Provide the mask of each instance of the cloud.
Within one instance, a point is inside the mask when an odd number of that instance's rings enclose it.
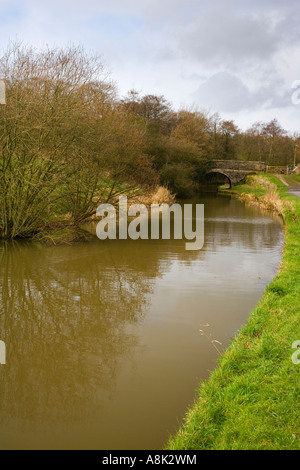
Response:
[[[218,9],[219,16],[216,11],[211,9],[198,19],[191,25],[185,25],[177,34],[177,46],[183,55],[187,55],[209,65],[217,66],[220,64],[230,66],[247,62],[253,60],[263,60],[269,58],[275,53],[282,38],[282,34],[277,33],[276,28],[272,28],[267,18],[262,17],[258,18],[248,15],[237,16],[232,12],[227,10],[223,6]]]
[[[180,26],[176,25],[172,31],[173,40],[177,50],[183,57],[187,57],[209,67],[228,67],[232,68],[244,67],[259,62],[270,61],[282,47],[300,45],[299,26],[300,4],[293,1],[289,2],[261,2],[260,8],[256,9],[257,2],[243,1],[220,1],[214,0],[209,3],[204,1],[191,20]],[[289,3],[289,9],[285,4]],[[261,8],[264,3],[265,8]]]
[[[254,106],[251,99],[252,95],[248,88],[245,85],[239,78],[227,72],[221,72],[213,75],[200,86],[193,96],[197,104],[210,108],[214,111],[235,112]]]
[[[89,0],[53,0],[49,2],[34,0],[0,0],[1,48],[11,38],[17,37],[38,47],[45,44],[61,46],[72,43],[82,43],[86,49],[102,54],[105,65],[112,71],[112,79],[118,83],[122,95],[132,87],[147,93],[163,94],[175,105],[196,103],[224,113],[228,112],[240,119],[241,114],[258,120],[268,112],[279,118],[285,109],[293,128],[298,126],[295,110],[291,108],[291,86],[294,80],[300,79],[299,55],[300,51],[300,35],[299,28],[300,4],[299,0],[189,0]]]
[[[262,109],[282,108],[291,106],[291,90],[284,87],[283,81],[279,79],[273,78],[266,84],[264,84],[257,88],[252,90],[238,77],[230,73],[225,71],[213,75],[203,82],[197,90],[191,96],[199,106],[204,106],[209,108],[215,112],[233,113],[243,111],[252,111]]]

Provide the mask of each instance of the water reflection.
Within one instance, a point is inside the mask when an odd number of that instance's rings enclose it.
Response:
[[[1,247],[1,277],[2,285],[1,308],[1,337],[7,343],[8,366],[1,369],[1,415],[17,412],[17,417],[41,420],[75,418],[86,413],[86,407],[91,408],[89,400],[97,400],[98,387],[109,391],[117,371],[118,357],[126,355],[135,341],[135,337],[124,332],[124,324],[142,320],[147,303],[146,295],[151,289],[151,282],[146,282],[157,273],[154,262],[152,267],[146,264],[140,257],[128,265],[129,258],[119,251],[119,266],[115,261],[111,249],[94,246],[83,245],[76,247],[43,248],[22,243],[14,243]],[[46,401],[39,398],[48,396]]]
[[[209,197],[204,200],[206,217],[204,251],[186,252],[184,241],[108,241],[47,248],[30,243],[1,243],[0,248],[1,299],[0,304],[0,338],[7,344],[7,366],[0,366],[0,448],[158,448],[174,428],[192,397],[197,384],[214,367],[217,353],[199,334],[200,325],[209,321],[214,335],[226,345],[230,338],[245,321],[249,312],[276,271],[279,262],[282,237],[279,221],[255,208],[246,208],[235,199]]]

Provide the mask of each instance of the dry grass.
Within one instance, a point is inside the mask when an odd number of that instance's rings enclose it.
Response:
[[[253,194],[249,194],[245,193],[240,194],[240,199],[244,201],[249,205],[258,206],[266,210],[274,211],[280,215],[280,216],[284,217],[285,210],[289,210],[293,213],[293,203],[289,201],[282,201],[277,192],[278,191],[270,190],[261,198]]]
[[[263,202],[266,208],[270,210],[274,210],[280,214],[283,215],[284,207],[285,202],[281,200],[276,189],[271,189],[273,190],[268,191],[264,197],[263,198]]]
[[[143,204],[149,207],[152,204],[161,204],[165,203],[170,205],[174,203],[175,201],[175,197],[166,187],[158,186],[152,193],[134,198],[134,200],[131,199],[131,203],[134,203]]]
[[[247,178],[246,182],[247,186],[251,187],[255,190],[265,194],[259,195],[252,193],[246,193],[242,192],[240,195],[241,199],[249,204],[254,206],[258,206],[266,210],[274,211],[283,217],[286,210],[293,211],[293,203],[290,201],[282,200],[279,195],[276,184],[273,183],[267,179],[262,176],[258,175],[252,175]]]
[[[271,182],[267,179],[260,175],[249,175],[246,179],[246,184],[259,190],[277,191],[277,188],[275,184]]]

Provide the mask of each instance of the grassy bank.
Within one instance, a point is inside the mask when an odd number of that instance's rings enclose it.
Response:
[[[296,351],[292,349],[293,342],[300,339],[300,201],[286,194],[287,187],[276,178],[263,176],[256,179],[249,180],[247,184],[234,187],[235,192],[251,204],[260,204],[264,207],[282,213],[285,221],[285,244],[282,264],[278,275],[268,287],[261,301],[251,314],[249,322],[240,332],[220,360],[218,368],[214,371],[209,380],[201,385],[194,406],[188,411],[184,424],[175,436],[170,439],[167,449],[214,450],[260,449],[265,450],[300,449],[300,366],[292,363],[292,354]]]

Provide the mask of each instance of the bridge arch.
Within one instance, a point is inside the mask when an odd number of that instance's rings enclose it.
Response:
[[[230,176],[221,170],[217,170],[211,169],[213,170],[208,171],[205,176],[206,180],[213,180],[213,176],[216,175],[220,175],[226,178],[229,185],[229,189],[233,188],[232,187],[232,181]],[[220,183],[219,185],[221,185]]]
[[[209,175],[216,174],[222,175],[227,178],[230,188],[235,184],[241,182],[246,176],[250,174],[254,174],[266,171],[266,165],[264,162],[250,161],[226,160],[213,160],[207,163],[206,178],[208,174]],[[210,176],[211,180],[214,178]],[[219,186],[216,183],[215,186]],[[218,184],[221,185],[222,183]]]

